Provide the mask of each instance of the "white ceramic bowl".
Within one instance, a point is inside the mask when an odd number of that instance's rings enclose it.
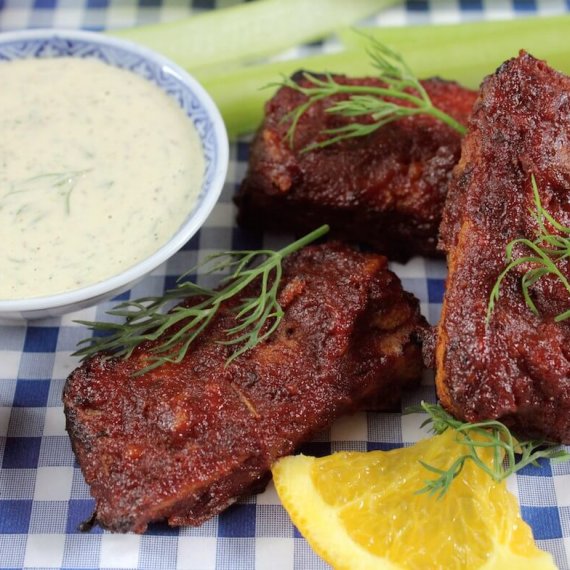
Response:
[[[200,136],[206,164],[206,169],[201,189],[197,200],[183,223],[169,241],[148,257],[118,274],[95,284],[60,294],[26,299],[0,300],[0,320],[16,320],[42,318],[59,315],[93,305],[127,289],[177,252],[200,228],[218,200],[226,176],[228,161],[228,140],[226,130],[218,109],[202,86],[185,71],[165,58],[147,49],[134,44],[95,33],[57,30],[31,30],[0,34],[0,61],[38,57],[59,57],[96,58],[112,65],[132,71],[152,81],[169,95],[175,98],[194,124]]]

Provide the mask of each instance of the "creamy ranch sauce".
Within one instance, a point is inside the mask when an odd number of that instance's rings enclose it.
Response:
[[[129,71],[121,70],[96,60],[60,58],[17,60],[0,64],[0,299],[18,299],[54,294],[96,283],[125,269],[157,250],[175,233],[191,209],[200,189],[204,170],[204,159],[198,135],[192,123],[174,101],[153,84]]]

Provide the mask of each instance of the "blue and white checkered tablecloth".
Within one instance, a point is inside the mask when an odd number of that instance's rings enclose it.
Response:
[[[115,535],[96,528],[89,535],[78,532],[78,525],[93,511],[93,501],[74,458],[65,429],[61,397],[65,377],[78,363],[70,354],[87,332],[75,319],[101,319],[113,301],[57,319],[42,320],[23,325],[0,325],[0,568],[80,568],[84,569],[133,568],[195,570],[281,569],[327,569],[292,525],[271,484],[263,494],[247,499],[198,528],[169,528],[165,525],[153,525],[145,535]],[[233,0],[0,0],[0,31],[37,27],[79,28],[97,30],[171,20],[197,12],[233,4]],[[229,175],[220,201],[201,231],[180,252],[121,298],[156,294],[173,285],[175,278],[209,252],[237,248],[281,245],[288,237],[267,235],[260,239],[236,228],[231,199],[245,171],[249,145],[244,141],[232,145]],[[538,544],[552,553],[560,569],[570,569],[570,463],[554,465],[544,461],[539,468],[527,468],[508,481],[520,502],[524,519],[532,526]],[[529,13],[560,14],[570,10],[570,0],[447,0],[435,1],[409,0],[401,7],[388,10],[373,20],[379,25],[523,17]],[[387,449],[415,442],[426,434],[419,429],[421,417],[413,415],[363,413],[343,419],[304,448],[307,453],[322,454],[341,449]],[[423,312],[433,324],[438,320],[446,270],[444,263],[415,259],[405,265],[392,265],[406,288],[420,298]],[[402,406],[418,403],[421,399],[434,400],[433,383],[427,379],[421,388],[407,396]]]

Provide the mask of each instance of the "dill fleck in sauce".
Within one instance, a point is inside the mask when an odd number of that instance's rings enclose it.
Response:
[[[55,294],[93,284],[126,269],[156,251],[177,231],[197,198],[202,181],[205,165],[199,137],[192,123],[176,103],[155,85],[129,71],[121,70],[96,60],[58,58],[19,60],[0,63],[0,233],[0,299],[19,299]]]

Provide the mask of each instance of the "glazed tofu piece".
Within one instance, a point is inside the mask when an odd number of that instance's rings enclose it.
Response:
[[[505,257],[507,244],[518,238],[536,239],[539,232],[532,180],[534,176],[543,208],[562,225],[570,227],[570,78],[549,68],[547,64],[521,52],[519,57],[508,61],[484,81],[463,145],[461,160],[454,173],[442,223],[441,243],[447,254],[449,270],[436,350],[437,390],[444,406],[457,417],[470,421],[499,419],[523,435],[570,443],[570,320],[556,321],[555,317],[570,308],[569,294],[560,281],[550,274],[536,281],[529,291],[538,313],[531,311],[523,296],[521,280],[525,273],[537,265],[523,264],[508,273],[500,285],[500,294],[488,323],[486,317],[491,292],[506,264]],[[570,278],[570,262],[562,260],[557,264],[564,277]],[[515,258],[530,254],[530,250],[520,243],[514,250]],[[546,231],[560,235],[558,229],[546,220]]]
[[[349,120],[327,112],[327,108],[345,96],[333,96],[314,105],[302,116],[297,125],[292,147],[286,135],[291,121],[286,116],[306,100],[305,96],[289,87],[282,87],[266,105],[265,118],[251,146],[249,167],[236,199],[239,209],[238,222],[247,228],[286,231],[302,234],[324,223],[331,225],[331,234],[342,239],[367,245],[395,260],[404,261],[413,255],[438,256],[437,237],[451,172],[460,157],[461,137],[455,130],[431,117],[419,115],[395,121],[368,135],[339,142],[326,147],[305,152],[307,146],[323,139],[322,130],[346,125]],[[455,83],[436,79],[430,79],[422,82],[434,105],[452,116],[462,124],[466,124],[477,94]],[[343,76],[335,76],[335,81],[352,85],[382,85],[376,78],[350,79]],[[293,77],[300,85],[307,83],[301,72]]]
[[[235,309],[244,298],[258,295],[260,283],[255,283],[223,306],[180,364],[165,364],[136,377],[132,374],[144,367],[153,344],[142,345],[124,361],[97,355],[82,364],[68,377],[63,395],[68,429],[76,456],[96,503],[96,521],[103,527],[116,532],[144,532],[150,522],[165,519],[172,525],[199,525],[243,496],[261,489],[268,480],[270,467],[277,458],[289,454],[340,416],[360,410],[392,408],[398,401],[402,390],[419,382],[423,366],[419,336],[428,326],[420,314],[417,299],[402,290],[399,280],[387,267],[386,257],[361,253],[339,243],[308,247],[285,259],[279,297],[285,315],[273,335],[227,365],[232,348],[218,341],[227,339],[224,332],[236,324]]]

